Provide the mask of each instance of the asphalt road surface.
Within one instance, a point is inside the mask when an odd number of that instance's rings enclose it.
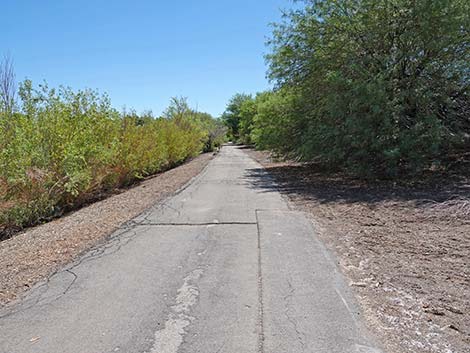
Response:
[[[21,301],[0,312],[0,353],[101,353],[105,352],[174,353],[214,353],[381,352],[364,328],[361,316],[345,281],[338,272],[334,261],[316,237],[314,227],[303,213],[291,210],[261,166],[246,155],[240,147],[225,146],[202,173],[175,196],[155,206],[115,233],[106,244],[97,247],[35,288]]]

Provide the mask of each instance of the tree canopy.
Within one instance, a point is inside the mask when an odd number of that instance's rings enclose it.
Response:
[[[267,56],[270,79],[276,84],[273,91],[256,97],[250,135],[259,146],[306,160],[316,160],[328,166],[342,167],[362,175],[395,176],[404,173],[418,173],[429,167],[441,166],[451,152],[468,150],[470,145],[470,1],[459,0],[306,0],[303,7],[286,13],[282,22],[275,25],[272,37],[269,41],[270,52]],[[240,110],[233,110],[232,106],[246,96],[235,96],[229,105],[229,117],[241,117]],[[241,124],[233,132],[239,137]]]

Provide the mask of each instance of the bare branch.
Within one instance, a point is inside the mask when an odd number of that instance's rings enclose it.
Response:
[[[4,112],[8,115],[12,113],[14,109],[16,100],[16,92],[17,90],[13,62],[12,58],[8,55],[5,55],[0,65],[0,112]]]

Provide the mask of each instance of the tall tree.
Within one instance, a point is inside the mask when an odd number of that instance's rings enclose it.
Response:
[[[247,101],[252,100],[252,96],[247,94],[239,93],[232,97],[227,105],[226,109],[222,115],[222,119],[226,125],[228,129],[228,134],[231,139],[235,141],[238,141],[240,137],[240,124],[242,116],[241,115],[243,103]]]
[[[302,109],[297,110],[294,134],[300,135],[300,143],[289,146],[292,152],[305,159],[317,158],[330,165],[344,166],[360,172],[393,175],[401,171],[417,172],[437,161],[451,149],[468,144],[469,125],[470,69],[470,3],[466,0],[306,0],[302,9],[292,11],[285,16],[285,21],[276,26],[270,44],[272,51],[267,57],[270,64],[269,76],[280,87],[295,91],[300,97]]]

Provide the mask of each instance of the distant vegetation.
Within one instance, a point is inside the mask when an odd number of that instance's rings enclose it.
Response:
[[[281,155],[319,163],[330,168],[341,168],[357,175],[368,177],[397,177],[405,175],[417,175],[428,169],[444,170],[453,163],[470,156],[470,2],[466,0],[314,0],[307,0],[303,8],[286,14],[283,22],[275,26],[272,38],[269,42],[271,52],[267,57],[269,64],[269,75],[276,85],[273,91],[251,96],[238,94],[231,100],[223,117],[232,139],[247,143],[254,142],[258,148],[270,149]]]
[[[0,238],[5,237],[13,230],[42,221],[97,198],[110,190],[127,185],[137,180],[180,164],[204,151],[210,151],[224,141],[226,131],[223,125],[208,114],[198,112],[190,108],[185,99],[174,99],[162,117],[156,118],[150,113],[139,115],[133,112],[121,113],[113,109],[107,96],[90,90],[74,91],[68,88],[51,89],[44,85],[34,88],[32,82],[27,80],[20,84],[18,92],[20,100],[16,100],[16,89],[10,63],[4,61],[0,71],[2,83],[0,118]]]

